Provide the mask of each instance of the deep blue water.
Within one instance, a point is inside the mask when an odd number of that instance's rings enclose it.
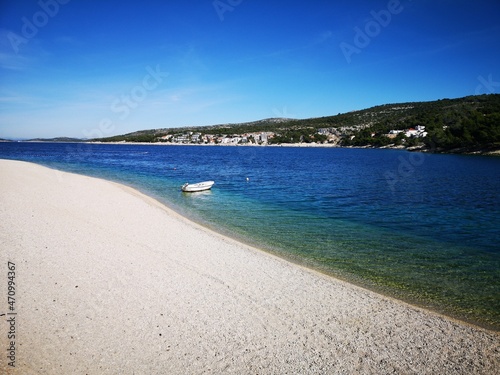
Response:
[[[109,179],[132,186],[154,197],[183,214],[214,229],[303,264],[408,301],[413,302],[465,319],[500,329],[500,158],[491,157],[425,154],[388,150],[326,148],[169,146],[61,144],[41,143],[0,143],[0,158],[31,161],[58,169]],[[217,181],[212,191],[193,194],[181,193],[180,186],[185,182],[194,182],[211,179]]]

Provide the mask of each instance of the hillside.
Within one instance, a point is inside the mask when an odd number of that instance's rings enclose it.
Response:
[[[428,102],[413,102],[381,105],[367,109],[325,117],[305,119],[290,119],[274,118],[246,123],[144,130],[118,136],[92,140],[103,142],[162,142],[185,143],[262,143],[269,144],[306,143],[331,143],[339,146],[378,147],[418,147],[432,151],[473,152],[477,150],[494,150],[500,148],[500,94],[472,96],[455,99],[444,99]],[[265,138],[259,139],[261,133],[265,134]]]
[[[57,137],[55,138],[38,138],[26,140],[25,142],[48,142],[63,143],[67,143],[84,142],[85,140],[79,138],[61,137]]]

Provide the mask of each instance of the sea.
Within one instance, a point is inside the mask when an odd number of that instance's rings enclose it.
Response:
[[[500,330],[500,157],[419,153],[399,150],[305,147],[210,146],[9,142],[0,144],[0,158],[34,162],[57,170],[97,177],[121,183],[139,190],[201,225],[304,266],[427,309],[495,330]],[[179,187],[186,182],[195,182],[215,180],[213,190],[197,193],[183,193]]]

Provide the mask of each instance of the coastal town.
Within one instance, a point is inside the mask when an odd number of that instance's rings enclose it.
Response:
[[[342,138],[349,137],[352,141],[356,136],[351,134],[355,131],[360,130],[361,126],[354,127],[328,128],[322,128],[315,130],[315,132],[307,137],[303,135],[295,142],[291,138],[290,142],[283,142],[277,141],[280,134],[273,132],[252,132],[248,133],[227,135],[196,132],[189,131],[175,134],[168,134],[157,138],[157,142],[177,144],[194,144],[217,145],[268,145],[285,143],[301,143],[323,145],[339,145]],[[414,128],[410,128],[405,130],[390,130],[385,136],[389,139],[394,139],[402,136],[405,138],[423,138],[427,136],[424,126],[419,125]],[[376,137],[376,133],[372,133],[372,137]]]

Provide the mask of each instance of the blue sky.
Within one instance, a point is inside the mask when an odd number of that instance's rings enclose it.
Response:
[[[14,1],[0,0],[0,138],[22,138],[68,136],[82,138],[117,135],[142,129],[252,121],[272,117],[305,118],[337,114],[381,104],[411,101],[424,101],[486,93],[500,92],[500,1],[402,0],[379,1],[315,0],[309,1],[237,0],[100,1],[66,0]]]

